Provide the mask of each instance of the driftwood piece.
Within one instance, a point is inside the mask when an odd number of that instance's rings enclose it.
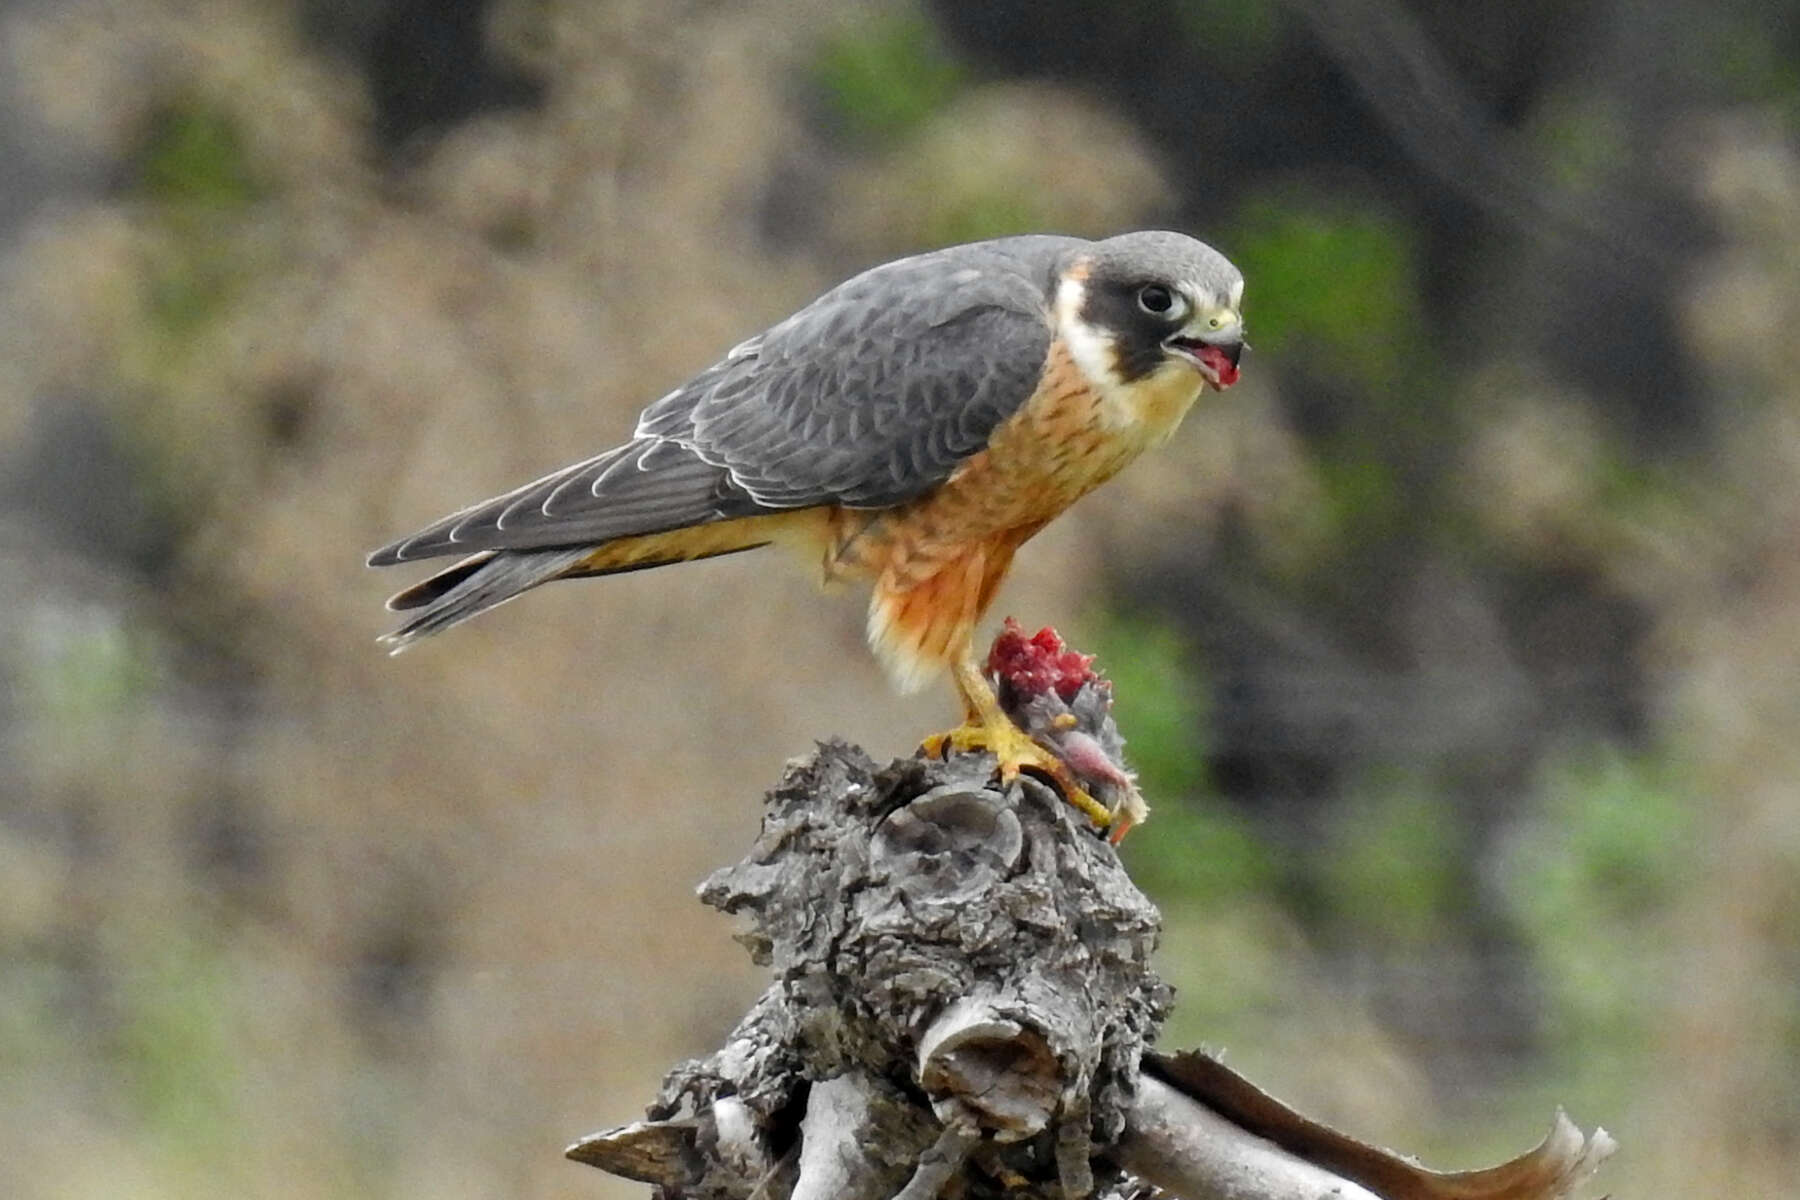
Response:
[[[879,770],[858,749],[831,742],[793,765],[768,800],[762,831],[748,858],[705,881],[701,899],[745,922],[739,939],[774,980],[717,1053],[674,1068],[645,1120],[590,1136],[569,1149],[569,1157],[655,1186],[658,1200],[986,1197],[1170,1196],[1243,1200],[1550,1200],[1567,1194],[1611,1149],[1603,1131],[1586,1140],[1564,1119],[1534,1154],[1494,1171],[1442,1176],[1308,1121],[1202,1055],[1146,1056],[1171,999],[1150,966],[1160,916],[1126,876],[1112,848],[1051,790],[1027,779],[1000,788],[988,756],[903,760]]]
[[[1237,1129],[1261,1137],[1293,1155],[1354,1182],[1386,1200],[1538,1200],[1569,1195],[1614,1151],[1615,1143],[1603,1128],[1585,1136],[1560,1109],[1545,1140],[1530,1152],[1499,1166],[1466,1172],[1435,1172],[1390,1152],[1359,1141],[1296,1112],[1205,1054],[1189,1052],[1172,1055],[1148,1053],[1144,1061],[1143,1094],[1163,1096],[1165,1088],[1202,1106]],[[1129,1164],[1131,1152],[1125,1148],[1120,1157]],[[1177,1194],[1188,1194],[1170,1184],[1164,1185]]]

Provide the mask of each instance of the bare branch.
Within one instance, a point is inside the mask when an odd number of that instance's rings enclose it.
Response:
[[[1031,781],[996,787],[988,757],[899,761],[880,771],[854,748],[830,743],[792,769],[770,797],[762,831],[749,857],[703,884],[702,899],[749,922],[741,938],[774,981],[716,1054],[675,1068],[645,1120],[583,1139],[569,1156],[656,1187],[659,1200],[921,1200],[953,1192],[967,1200],[1061,1200],[1095,1194],[1114,1200],[1144,1196],[1152,1183],[1188,1200],[1555,1200],[1588,1175],[1611,1146],[1603,1133],[1587,1141],[1565,1121],[1535,1153],[1491,1171],[1439,1176],[1303,1118],[1205,1056],[1148,1054],[1170,996],[1149,965],[1160,918],[1126,876],[1112,848],[1054,793]]]
[[[1147,1054],[1144,1064],[1147,1077],[1161,1080],[1239,1127],[1301,1158],[1368,1187],[1387,1200],[1557,1200],[1572,1193],[1616,1148],[1613,1140],[1603,1128],[1586,1137],[1560,1109],[1544,1142],[1528,1153],[1496,1167],[1467,1172],[1443,1173],[1431,1171],[1404,1157],[1360,1141],[1298,1113],[1204,1053],[1189,1052],[1172,1055]]]
[[[1372,1192],[1290,1154],[1230,1122],[1203,1105],[1154,1078],[1142,1079],[1125,1133],[1113,1152],[1119,1163],[1129,1171],[1184,1200],[1215,1200],[1226,1197],[1253,1197],[1257,1200],[1382,1200]]]

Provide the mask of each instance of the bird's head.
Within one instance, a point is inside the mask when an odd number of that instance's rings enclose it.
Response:
[[[1095,243],[1065,268],[1064,282],[1073,318],[1094,345],[1103,346],[1109,372],[1121,383],[1133,383],[1172,365],[1195,371],[1213,388],[1219,391],[1237,382],[1244,341],[1241,311],[1244,282],[1239,270],[1213,248],[1179,233],[1152,231],[1126,234]]]

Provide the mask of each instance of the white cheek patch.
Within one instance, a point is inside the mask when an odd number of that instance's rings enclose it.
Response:
[[[1079,314],[1085,297],[1085,286],[1082,280],[1072,277],[1061,280],[1056,297],[1056,316],[1057,328],[1075,363],[1093,386],[1104,395],[1118,386],[1113,336],[1084,321]]]
[[[1067,277],[1058,286],[1055,308],[1058,333],[1076,365],[1098,398],[1097,413],[1105,428],[1127,435],[1127,441],[1139,450],[1167,439],[1201,391],[1202,381],[1198,373],[1167,358],[1146,375],[1128,384],[1120,378],[1114,335],[1079,316],[1086,291],[1082,280]]]

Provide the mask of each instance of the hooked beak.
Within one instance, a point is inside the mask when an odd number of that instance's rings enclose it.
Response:
[[[1165,340],[1163,344],[1167,352],[1192,364],[1212,388],[1221,391],[1239,381],[1239,361],[1247,346],[1243,338],[1241,325],[1235,322],[1226,329],[1197,331],[1185,329]]]

